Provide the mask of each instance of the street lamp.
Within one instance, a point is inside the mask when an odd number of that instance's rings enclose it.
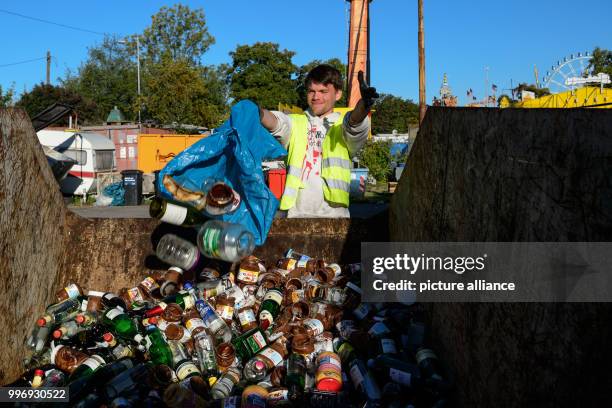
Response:
[[[140,101],[141,91],[140,68],[140,64],[139,37],[140,36],[136,35],[137,61],[137,87],[138,103],[139,107],[138,112],[138,120],[139,126],[141,123],[141,110]],[[128,44],[128,40],[119,40],[118,43],[123,44]]]

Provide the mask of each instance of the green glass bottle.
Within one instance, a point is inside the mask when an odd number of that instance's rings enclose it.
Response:
[[[115,334],[124,339],[131,340],[138,334],[138,329],[134,320],[121,308],[118,307],[107,310],[104,314],[102,320],[104,324],[110,327]]]
[[[287,385],[289,392],[289,398],[294,401],[300,399],[304,392],[305,384],[306,362],[304,356],[296,353],[291,353],[287,361],[287,372],[285,380],[285,384]]]
[[[155,325],[150,325],[146,327],[146,332],[144,339],[151,361],[156,365],[164,364],[170,367],[173,367],[173,357],[172,352],[168,344],[164,338],[160,330]],[[135,336],[138,341],[140,336]]]
[[[267,346],[267,344],[263,330],[259,328],[255,328],[233,339],[231,343],[233,345],[237,355],[244,361],[254,356]]]
[[[278,315],[280,311],[283,298],[283,293],[281,289],[277,288],[271,288],[265,293],[259,312],[259,326],[264,330],[271,326],[274,320]]]
[[[76,368],[69,377],[69,382],[71,382],[84,377],[89,377],[102,366],[106,365],[106,361],[98,354],[94,354],[85,360],[78,366]]]
[[[150,216],[164,222],[176,225],[189,227],[202,224],[209,219],[194,208],[184,204],[158,197],[154,197],[151,202],[149,210]]]

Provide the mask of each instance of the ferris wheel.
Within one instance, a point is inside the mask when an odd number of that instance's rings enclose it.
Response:
[[[572,54],[568,57],[565,57],[552,66],[550,71],[547,71],[543,81],[543,87],[548,88],[551,93],[558,93],[572,90],[576,88],[577,78],[582,78],[591,74],[589,67],[591,56],[589,52],[581,53],[577,54]]]

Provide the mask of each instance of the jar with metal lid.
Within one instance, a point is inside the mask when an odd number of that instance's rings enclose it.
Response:
[[[192,338],[194,338],[201,332],[205,330],[205,325],[198,311],[192,308],[186,311],[183,317],[183,323],[185,327],[191,334]]]
[[[236,315],[240,324],[243,333],[253,329],[257,327],[258,325],[256,317],[252,307],[246,306],[236,311]]]
[[[183,314],[183,310],[178,304],[174,303],[168,303],[166,307],[162,312],[161,316],[166,322],[171,323],[179,323],[182,319]]]
[[[336,353],[327,351],[319,354],[316,360],[316,366],[315,383],[318,391],[339,392],[342,388],[342,376],[341,359]]]
[[[185,343],[189,341],[191,337],[191,333],[187,329],[180,325],[176,324],[168,324],[163,331],[168,341],[169,340],[173,340],[178,341],[182,343]]]
[[[219,295],[215,298],[215,309],[218,315],[229,325],[230,325],[233,319],[235,299],[229,297],[224,293]]]
[[[295,269],[297,262],[297,260],[290,258],[282,258],[284,259],[279,259],[276,264],[276,268],[281,274],[286,275],[288,274]]]

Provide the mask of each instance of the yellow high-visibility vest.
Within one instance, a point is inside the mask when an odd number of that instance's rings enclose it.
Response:
[[[324,197],[327,202],[338,206],[349,207],[349,193],[351,169],[351,162],[349,152],[343,134],[342,124],[344,116],[344,112],[326,134],[322,147],[322,168],[321,173]],[[280,209],[287,210],[295,206],[298,191],[302,186],[301,178],[303,161],[306,154],[307,144],[308,120],[305,114],[290,114],[292,121],[287,163],[287,174],[284,193],[281,200]]]

